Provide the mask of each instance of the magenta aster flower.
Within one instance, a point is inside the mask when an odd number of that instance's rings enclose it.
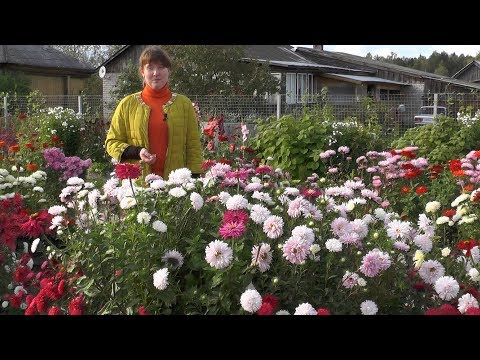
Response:
[[[219,230],[219,234],[221,235],[223,239],[232,238],[238,238],[242,236],[246,229],[245,225],[243,223],[234,221],[235,222],[232,222],[224,223],[220,229]]]
[[[243,223],[245,226],[248,221],[249,217],[248,213],[242,210],[227,210],[224,214],[223,218],[222,223],[223,224],[234,222]]]

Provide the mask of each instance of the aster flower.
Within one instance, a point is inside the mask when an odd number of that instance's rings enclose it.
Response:
[[[176,250],[175,249],[173,250],[167,251],[162,258],[162,261],[172,266],[172,269],[176,269],[180,268],[183,264],[184,262],[184,258],[182,254]]]
[[[295,310],[294,315],[317,315],[317,311],[315,310],[311,304],[307,303],[303,303],[299,305],[298,305]]]
[[[236,221],[232,222],[224,223],[219,230],[219,234],[221,235],[224,240],[230,238],[238,238],[242,236],[246,229],[245,225],[241,222],[237,222]]]
[[[260,294],[256,290],[252,289],[248,289],[241,295],[240,299],[240,303],[243,309],[248,312],[253,313],[259,310],[262,304],[262,298]]]
[[[115,166],[115,172],[117,176],[120,180],[127,179],[136,179],[140,177],[141,175],[141,168],[140,164],[121,163]]]
[[[157,270],[153,275],[153,283],[156,288],[160,290],[165,290],[169,283],[168,280],[169,271],[168,268],[164,268]]]
[[[374,302],[370,300],[365,300],[367,301],[362,302],[360,306],[361,314],[364,315],[374,315],[378,312],[378,308],[375,302]]]
[[[214,240],[206,247],[205,252],[205,259],[209,265],[218,269],[222,269],[228,266],[231,262],[233,258],[233,250],[229,247],[227,243],[218,240]]]
[[[449,276],[442,276],[435,281],[434,287],[435,291],[436,291],[440,298],[446,301],[449,301],[456,297],[458,293],[460,288],[458,283],[453,277]]]
[[[251,251],[252,255],[252,259],[251,264],[253,266],[257,266],[262,273],[268,270],[270,266],[272,259],[272,253],[270,245],[265,243],[261,243],[260,245],[255,245]]]

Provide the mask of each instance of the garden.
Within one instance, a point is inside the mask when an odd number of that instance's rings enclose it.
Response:
[[[196,106],[204,150],[203,176],[194,179],[189,169],[176,169],[165,179],[155,175],[143,176],[139,164],[115,163],[106,155],[103,146],[106,128],[103,124],[63,108],[44,108],[32,105],[26,113],[16,113],[13,128],[0,130],[0,314],[29,315],[465,315],[479,315],[480,246],[480,123],[474,109],[463,109],[457,118],[440,117],[431,125],[414,128],[391,140],[384,137],[375,117],[363,123],[352,117],[337,120],[328,104],[306,108],[301,115],[257,120],[255,135],[240,120],[232,133],[225,134],[222,115],[203,120],[200,105]]]

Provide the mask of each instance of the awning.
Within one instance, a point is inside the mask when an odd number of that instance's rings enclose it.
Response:
[[[358,84],[367,83],[391,84],[402,85],[406,86],[411,84],[394,81],[381,78],[377,77],[368,76],[354,75],[342,74],[326,73],[322,76],[329,78],[336,79]]]

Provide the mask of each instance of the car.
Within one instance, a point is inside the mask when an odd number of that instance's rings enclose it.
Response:
[[[414,125],[417,126],[432,124],[433,124],[434,114],[433,116],[434,110],[434,106],[422,106],[420,109],[420,114],[414,116]],[[447,115],[447,111],[446,107],[438,106],[437,107],[437,111],[436,115],[441,115],[445,116]]]

